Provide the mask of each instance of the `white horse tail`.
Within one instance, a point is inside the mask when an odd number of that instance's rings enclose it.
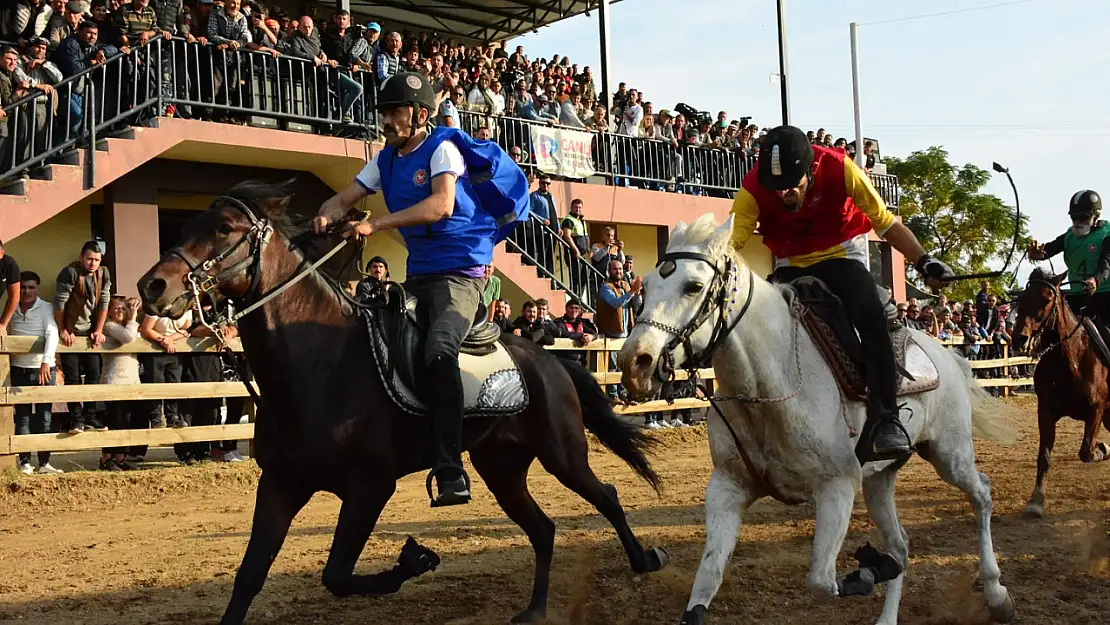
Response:
[[[951,355],[958,364],[967,382],[972,411],[972,433],[974,437],[998,442],[1008,445],[1016,443],[1019,438],[1019,432],[1009,424],[1020,416],[1020,411],[990,395],[974,376],[969,361],[952,351]]]

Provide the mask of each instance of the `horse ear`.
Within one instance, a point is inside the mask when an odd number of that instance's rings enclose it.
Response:
[[[283,197],[271,198],[264,201],[262,205],[262,211],[269,219],[285,217],[291,203],[292,196],[287,196]]]
[[[734,221],[734,214],[730,213],[728,218],[716,230],[714,234],[714,240],[723,240],[727,241],[731,239]]]
[[[688,225],[682,221],[678,221],[675,225],[670,234],[671,237],[676,237],[688,229]]]
[[[1064,281],[1068,274],[1065,272],[1052,277],[1052,282],[1055,286],[1059,288]]]

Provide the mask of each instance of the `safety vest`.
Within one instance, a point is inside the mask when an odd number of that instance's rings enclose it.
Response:
[[[1088,234],[1082,237],[1076,236],[1070,228],[1066,233],[1064,239],[1064,259],[1068,269],[1069,280],[1083,281],[1097,272],[1104,240],[1110,235],[1110,223],[1099,221]],[[1096,292],[1110,292],[1110,279],[1097,285]]]

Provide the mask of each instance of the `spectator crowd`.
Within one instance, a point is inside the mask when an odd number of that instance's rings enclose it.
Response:
[[[381,83],[400,71],[420,72],[429,78],[436,93],[435,123],[458,126],[477,136],[496,140],[522,163],[534,163],[526,122],[556,125],[595,132],[597,171],[612,175],[615,183],[668,191],[729,196],[754,157],[765,129],[720,110],[715,117],[684,104],[658,109],[644,93],[620,82],[607,111],[597,91],[591,66],[580,66],[564,55],[529,58],[520,44],[511,50],[502,42],[474,46],[427,32],[384,31],[379,23],[355,24],[349,11],[335,11],[325,20],[312,5],[301,15],[240,0],[7,0],[0,12],[0,40],[6,41],[0,64],[0,172],[23,165],[58,146],[78,144],[85,127],[89,89],[104,91],[94,118],[100,122],[119,118],[116,129],[164,114],[241,124],[273,113],[283,126],[332,133],[374,132],[373,96]],[[835,139],[822,128],[810,133],[813,144],[855,151],[847,139]],[[159,94],[171,101],[158,110],[147,104]],[[864,146],[870,170],[876,156],[870,141]],[[32,99],[17,114],[12,103]]]
[[[139,299],[113,295],[113,283],[99,243],[91,240],[83,245],[76,259],[57,272],[52,302],[39,297],[42,277],[34,271],[21,271],[16,260],[5,252],[0,242],[0,284],[9,295],[0,323],[9,335],[41,338],[45,342],[42,352],[11,356],[11,385],[16,386],[214,382],[236,379],[233,370],[220,353],[176,353],[175,343],[186,338],[210,336],[212,331],[189,313],[177,320],[151,316],[139,320]],[[62,431],[74,435],[89,431],[197,426],[239,422],[244,412],[243,398],[148,401],[69,402],[65,412],[55,415],[50,403],[16,405],[14,413],[16,434],[43,434]],[[174,450],[179,461],[188,465],[211,460],[241,463],[236,441],[175,443]],[[103,448],[98,468],[110,471],[135,470],[145,460],[146,446]],[[58,345],[121,347],[141,338],[162,348],[155,354],[78,352],[58,352]],[[50,463],[50,452],[38,452],[38,474],[62,473]],[[19,454],[19,469],[26,474],[34,473],[30,454]],[[225,339],[236,336],[235,326],[225,329]]]

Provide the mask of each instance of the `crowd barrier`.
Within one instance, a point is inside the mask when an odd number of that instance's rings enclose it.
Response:
[[[0,336],[0,469],[15,467],[17,454],[41,451],[73,451],[136,445],[163,446],[181,443],[217,440],[245,440],[253,443],[255,410],[243,382],[207,382],[119,385],[11,386],[10,355],[42,353],[44,338]],[[249,423],[160,429],[116,430],[75,434],[59,433],[16,435],[14,428],[14,409],[16,405],[78,401],[104,401],[221,398],[245,396]],[[609,371],[609,353],[621,350],[623,339],[599,339],[584,347],[576,346],[570,339],[557,339],[551,350],[580,350],[589,353],[588,366],[599,384],[619,384],[621,373]],[[1032,378],[1010,379],[1010,367],[1035,363],[1030,357],[1009,357],[1009,345],[1002,344],[1003,358],[970,361],[973,369],[1003,368],[1002,378],[979,380],[985,387],[1001,387],[1006,394],[1011,387],[1032,385]],[[646,413],[706,409],[710,404],[705,398],[681,398],[672,401],[656,400],[614,407],[617,415],[628,416]],[[113,348],[93,348],[86,345],[58,346],[58,352],[91,352],[107,354],[136,353],[163,353],[162,348],[141,339],[130,344]],[[193,338],[176,343],[176,354],[218,351],[216,340]],[[715,377],[713,369],[700,369],[697,376],[712,385]],[[242,351],[238,338],[230,342],[233,351]],[[942,341],[947,347],[961,346],[964,342]],[[688,379],[685,371],[676,371],[676,379]]]

